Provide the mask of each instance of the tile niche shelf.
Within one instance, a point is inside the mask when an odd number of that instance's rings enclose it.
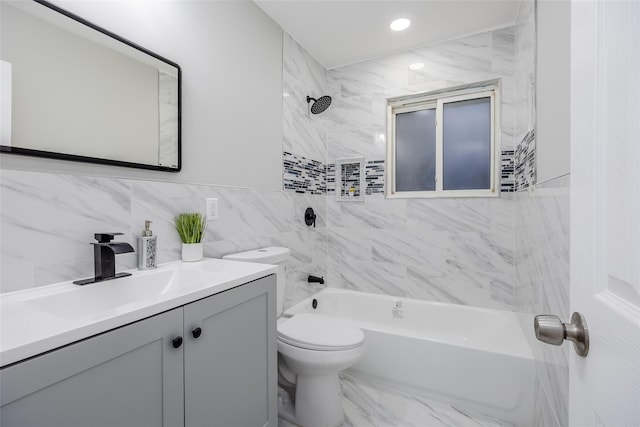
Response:
[[[365,166],[364,157],[359,158],[337,159],[335,163],[336,167],[336,199],[339,201],[349,201],[353,202],[360,201],[364,201],[365,189]]]

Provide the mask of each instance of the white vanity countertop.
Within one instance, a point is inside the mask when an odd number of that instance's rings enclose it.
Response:
[[[145,271],[131,270],[132,276],[81,286],[67,282],[8,293],[0,294],[0,367],[11,364],[36,355],[201,299],[277,272],[278,266],[216,259],[204,259],[203,261],[191,263],[175,262],[160,265],[157,269]]]

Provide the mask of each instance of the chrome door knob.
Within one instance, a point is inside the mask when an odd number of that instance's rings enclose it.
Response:
[[[565,336],[565,329],[564,325],[559,317],[554,315],[537,315],[534,320],[534,326],[536,337],[539,340],[546,343],[554,345],[560,345],[563,343]]]
[[[554,345],[561,345],[565,339],[573,342],[577,354],[585,358],[589,350],[589,343],[588,330],[584,316],[578,312],[574,312],[571,319],[571,323],[562,323],[559,317],[552,315],[537,315],[534,320],[534,327],[536,338],[543,342]]]

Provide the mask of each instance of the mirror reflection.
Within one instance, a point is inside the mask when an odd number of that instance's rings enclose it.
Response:
[[[0,51],[2,87],[2,134],[1,147],[3,152],[50,157],[169,171],[180,171],[180,69],[178,65],[45,2],[4,2],[0,2],[1,33]]]

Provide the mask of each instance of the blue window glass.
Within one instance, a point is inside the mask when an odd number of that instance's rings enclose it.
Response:
[[[436,113],[434,108],[416,111],[396,114],[396,191],[435,191],[436,158],[436,136],[435,121]]]
[[[443,105],[443,190],[489,189],[491,184],[490,162],[491,154],[491,98],[483,98],[447,103]]]

